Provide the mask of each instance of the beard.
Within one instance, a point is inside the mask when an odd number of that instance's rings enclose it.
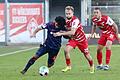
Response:
[[[73,17],[67,17],[68,21],[69,20]]]

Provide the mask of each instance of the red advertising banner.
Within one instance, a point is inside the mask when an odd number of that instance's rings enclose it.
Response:
[[[5,42],[5,35],[4,22],[4,4],[2,3],[0,3],[0,42]]]
[[[23,42],[29,42],[28,40],[32,39],[30,37],[30,36],[33,31],[38,27],[38,25],[42,24],[44,21],[44,13],[43,9],[44,11],[43,3],[18,3],[20,4],[16,3],[11,3],[10,5],[9,16],[10,14],[9,20],[10,18],[10,38],[11,42],[19,43],[20,41],[20,43]],[[39,39],[39,40],[43,40],[41,39],[43,35],[42,36],[43,32],[41,32]],[[39,42],[38,40],[37,42]]]

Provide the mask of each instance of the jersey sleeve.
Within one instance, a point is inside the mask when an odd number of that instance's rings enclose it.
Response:
[[[109,17],[108,18],[106,24],[111,25],[109,26],[113,25],[114,21]]]
[[[72,28],[77,28],[80,22],[79,19],[74,19],[76,20],[73,20],[72,24]]]
[[[38,28],[43,29],[47,29],[48,25],[46,24],[42,24],[38,26]]]

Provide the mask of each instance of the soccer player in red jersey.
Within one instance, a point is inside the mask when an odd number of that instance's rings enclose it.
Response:
[[[110,58],[112,53],[111,50],[112,43],[116,38],[120,43],[120,40],[118,36],[118,28],[114,21],[108,16],[104,15],[102,15],[101,10],[99,8],[95,8],[93,12],[93,15],[92,20],[93,24],[91,33],[91,37],[93,35],[96,29],[97,28],[101,28],[99,29],[103,32],[102,33],[99,40],[98,39],[97,54],[97,60],[99,65],[96,67],[98,70],[104,69],[102,70],[109,70],[110,66],[109,68]],[[105,46],[106,48],[106,63],[104,66],[102,63],[102,51]]]
[[[72,15],[74,14],[74,8],[71,6],[67,6],[65,9],[65,14],[67,19],[66,20],[66,24],[67,24],[66,26],[68,30],[69,31],[62,32],[58,32],[53,35],[56,36],[61,36],[61,35],[65,36],[69,35],[67,36],[71,36],[71,37],[68,42],[67,44],[64,53],[65,51],[65,56],[67,67],[61,71],[65,72],[71,70],[71,66],[70,55],[70,51],[76,47],[80,48],[79,49],[84,55],[88,62],[90,66],[90,73],[94,73],[94,66],[92,58],[90,55],[88,48],[88,44],[87,40],[85,36],[85,34],[83,30],[83,28],[79,20],[76,16]]]

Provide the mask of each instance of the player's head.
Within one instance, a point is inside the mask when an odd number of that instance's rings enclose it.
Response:
[[[61,16],[57,16],[55,19],[55,26],[57,26],[61,29],[65,28],[66,22],[66,20],[62,17]]]
[[[96,7],[95,9],[94,7],[93,16],[94,16],[99,19],[100,19],[101,15],[101,13],[100,8]]]
[[[74,10],[73,6],[66,6],[65,9],[65,14],[67,19],[71,19],[74,14]]]

